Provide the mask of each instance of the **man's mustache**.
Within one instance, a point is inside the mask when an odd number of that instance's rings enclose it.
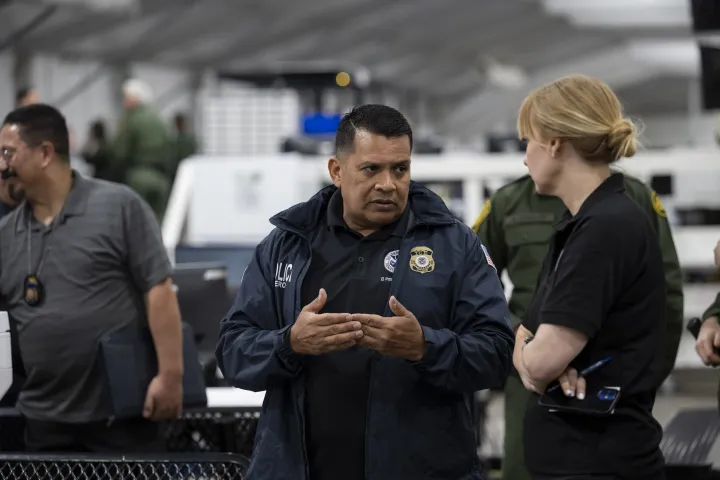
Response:
[[[8,168],[0,172],[0,176],[3,180],[7,180],[11,178],[17,177],[17,173],[13,170]]]

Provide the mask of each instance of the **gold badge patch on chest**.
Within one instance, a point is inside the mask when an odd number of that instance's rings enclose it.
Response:
[[[432,272],[435,267],[435,262],[433,258],[433,250],[425,246],[419,246],[411,249],[409,266],[412,271],[423,274]]]

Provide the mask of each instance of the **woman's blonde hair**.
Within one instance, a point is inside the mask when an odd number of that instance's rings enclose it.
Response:
[[[623,116],[622,105],[617,97],[607,84],[598,79],[582,75],[575,75],[561,78],[530,93],[521,106],[518,118],[518,132],[521,139],[547,140],[553,138],[559,138],[568,141],[583,158],[590,161],[602,161],[611,163],[623,157],[632,157],[637,152],[637,129],[631,120]]]

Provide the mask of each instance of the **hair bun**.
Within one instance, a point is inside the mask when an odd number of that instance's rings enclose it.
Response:
[[[617,121],[611,128],[607,138],[608,147],[612,154],[613,160],[617,160],[621,158],[628,158],[634,156],[637,151],[637,130],[633,122],[628,119],[624,118]]]

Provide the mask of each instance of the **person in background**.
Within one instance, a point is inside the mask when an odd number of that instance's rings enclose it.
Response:
[[[0,407],[14,407],[16,403],[19,393],[25,380],[25,374],[17,340],[17,331],[15,322],[11,321],[10,325],[11,331],[11,349],[13,369],[13,382],[10,388],[0,400]],[[4,179],[0,175],[0,219],[13,211],[24,198],[24,194],[18,186],[15,178]],[[0,311],[7,311],[7,306],[0,304]]]
[[[706,366],[720,366],[720,360],[720,294],[718,294],[715,300],[703,314],[701,328],[696,343],[696,352]],[[720,388],[718,391],[718,401],[720,405]]]
[[[473,226],[481,241],[489,249],[499,273],[506,271],[513,286],[509,304],[513,328],[517,328],[525,317],[536,287],[541,267],[549,248],[555,225],[561,219],[566,208],[561,199],[553,196],[539,194],[531,177],[527,175],[497,190],[493,196],[486,201],[483,209]],[[683,327],[683,305],[682,274],[666,213],[656,193],[642,182],[626,175],[624,179],[625,192],[649,215],[661,246],[668,297],[667,315],[658,321],[667,321],[664,353],[661,358],[663,378],[667,377],[674,367]],[[527,480],[531,477],[525,468],[523,450],[523,416],[531,393],[524,388],[516,370],[512,372],[505,386],[505,429],[503,478],[507,480]]]
[[[32,87],[23,87],[16,92],[15,101],[15,108],[34,104],[39,103],[39,95],[36,89]]]
[[[701,318],[702,322],[696,343],[696,352],[706,366],[720,366],[720,292],[714,301],[703,314]],[[714,250],[714,262],[716,267],[720,272],[720,240]],[[720,388],[718,391],[718,402],[720,406]]]
[[[170,275],[172,270],[156,219],[148,205],[127,186],[81,177],[69,164],[69,133],[62,113],[49,105],[35,104],[14,110],[5,117],[0,132],[0,170],[10,170],[18,190],[24,192],[25,201],[0,222],[0,298],[6,305],[12,322],[16,324],[19,348],[26,375],[16,406],[26,419],[25,443],[30,451],[103,452],[157,452],[165,447],[157,421],[176,417],[182,405],[182,334],[179,310]],[[114,420],[97,341],[107,333],[133,324],[149,326],[157,356],[158,372],[147,388],[143,417]]]
[[[14,178],[9,178],[5,179],[0,176],[0,218],[1,218],[13,211],[17,206],[20,203],[24,200],[24,193],[21,188],[17,184],[17,180]]]
[[[124,180],[119,173],[117,164],[114,160],[110,146],[107,138],[105,122],[102,120],[96,120],[91,124],[88,136],[88,140],[82,150],[82,157],[94,170],[93,177],[100,179],[120,183]]]
[[[244,275],[235,303],[222,322],[216,354],[223,376],[232,386],[266,393],[247,479],[380,480],[483,479],[477,454],[472,409],[474,392],[503,384],[509,371],[513,341],[502,287],[487,252],[470,229],[453,217],[442,200],[428,189],[411,181],[412,128],[400,112],[384,105],[362,105],[342,117],[336,137],[336,155],[327,162],[332,183],[308,200],[271,218],[276,229],[259,244]]]
[[[162,218],[169,193],[172,157],[172,153],[167,129],[164,122],[150,104],[153,97],[152,89],[145,83],[137,79],[128,79],[123,86],[125,114],[121,120],[117,135],[111,144],[111,151],[123,181],[149,203],[158,218]]]
[[[186,116],[181,113],[177,113],[174,117],[173,121],[174,125],[174,137],[172,141],[174,146],[173,163],[171,169],[171,185],[174,180],[179,164],[185,159],[197,153],[198,149],[198,145],[196,136],[189,127]]]
[[[525,387],[532,392],[524,417],[524,457],[532,479],[663,480],[664,460],[659,446],[663,431],[652,412],[657,392],[667,372],[662,360],[666,352],[667,288],[656,224],[625,192],[625,177],[609,168],[616,160],[636,154],[638,134],[632,122],[623,117],[621,103],[604,82],[581,74],[562,78],[531,92],[521,106],[518,118],[518,136],[528,141],[525,161],[538,193],[560,198],[567,209],[554,231],[529,309],[517,331],[513,362]],[[604,412],[589,413],[602,391],[610,387],[620,389],[613,408]],[[549,385],[559,385],[554,408],[542,404]],[[585,377],[577,373],[598,363],[601,367]]]

